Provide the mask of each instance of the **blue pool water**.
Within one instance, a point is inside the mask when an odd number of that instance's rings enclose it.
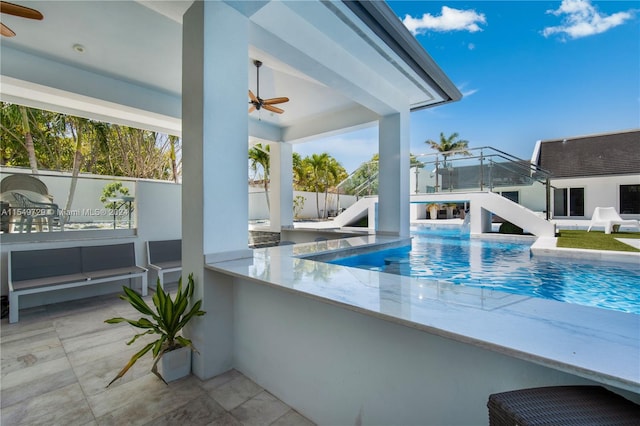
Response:
[[[495,289],[516,294],[543,298],[640,314],[640,264],[609,263],[589,261],[585,262],[560,258],[537,257],[530,255],[530,242],[508,242],[485,239],[470,238],[468,233],[462,233],[459,228],[443,228],[414,227],[411,233],[413,238],[411,246],[392,249],[337,259],[329,263],[378,270],[418,278],[443,280],[457,284]]]

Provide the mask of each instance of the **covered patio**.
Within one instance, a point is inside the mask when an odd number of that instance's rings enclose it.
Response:
[[[183,137],[182,252],[184,274],[193,273],[206,314],[186,331],[200,352],[193,355],[193,374],[203,382],[235,369],[312,421],[319,424],[477,424],[486,420],[486,401],[490,393],[517,388],[561,384],[604,384],[629,398],[640,399],[640,371],[637,364],[639,324],[636,317],[579,308],[570,310],[554,302],[503,299],[502,294],[468,292],[431,282],[423,292],[406,277],[389,278],[377,272],[354,273],[345,267],[328,268],[300,255],[399,243],[409,238],[409,112],[461,99],[459,91],[383,2],[353,1],[255,1],[129,1],[121,2],[28,2],[46,16],[44,22],[10,22],[18,37],[2,42],[2,100],[176,134]],[[247,248],[248,221],[247,148],[251,142],[270,143],[272,179],[271,228],[277,231],[292,227],[292,144],[322,135],[365,126],[378,126],[380,182],[375,235],[342,240],[335,246],[328,242],[253,251]],[[279,106],[286,112],[249,111],[247,89],[257,92],[254,60],[260,60],[260,95],[265,98],[285,96],[291,100]],[[583,329],[564,315],[586,320],[590,324]]]

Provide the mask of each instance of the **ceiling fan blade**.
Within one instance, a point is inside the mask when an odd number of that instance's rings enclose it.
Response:
[[[22,6],[2,1],[0,4],[0,12],[9,14],[15,16],[31,19],[42,20],[44,16],[37,10]]]
[[[259,102],[257,97],[255,96],[251,90],[248,91],[249,97],[250,98],[252,102]]]
[[[281,109],[270,105],[265,104],[264,103],[263,108],[272,112],[280,114],[284,112],[285,111]]]
[[[256,110],[256,106],[254,105],[253,105],[249,108],[248,113],[251,113]]]
[[[263,104],[266,105],[271,105],[276,104],[285,103],[289,101],[289,98],[285,97],[278,97],[276,98],[272,98],[263,100]]]
[[[0,33],[2,36],[9,37],[14,37],[16,34],[11,29],[4,25],[5,24],[0,23]]]

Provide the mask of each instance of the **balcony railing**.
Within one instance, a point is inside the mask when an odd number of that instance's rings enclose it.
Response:
[[[483,147],[474,149],[417,155],[411,159],[411,194],[420,194],[454,192],[487,191],[499,192],[508,197],[512,197],[515,192],[526,192],[530,204],[535,205],[534,210],[544,210],[549,216],[551,199],[550,173],[527,160],[521,159],[500,150],[490,147]],[[336,191],[341,194],[348,194],[360,197],[378,194],[378,162],[374,161],[364,164],[337,186]]]
[[[23,234],[85,230],[136,229],[136,210],[135,206],[136,188],[136,181],[125,178],[105,178],[93,176],[81,176],[74,179],[67,174],[51,172],[34,175],[25,170],[2,168],[0,172],[0,197],[1,229],[2,233]],[[104,189],[113,188],[110,192]]]

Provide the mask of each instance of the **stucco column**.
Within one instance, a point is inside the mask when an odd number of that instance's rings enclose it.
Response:
[[[270,144],[270,197],[270,227],[273,232],[280,232],[282,228],[289,229],[293,227],[293,182],[292,145],[285,142],[274,142]]]
[[[381,117],[379,123],[379,202],[377,212],[377,232],[387,234],[403,236],[409,236],[409,183],[410,179],[409,172],[409,110]]]
[[[192,272],[196,281],[196,298],[203,298],[203,308],[207,314],[193,322],[186,331],[199,352],[193,354],[193,373],[204,380],[232,368],[233,348],[233,290],[231,279],[204,268],[204,256],[213,253],[226,253],[248,249],[248,197],[247,174],[248,128],[247,99],[248,65],[248,19],[223,2],[196,1],[184,15],[183,24],[182,130],[183,142],[182,229],[183,251],[183,281]]]

